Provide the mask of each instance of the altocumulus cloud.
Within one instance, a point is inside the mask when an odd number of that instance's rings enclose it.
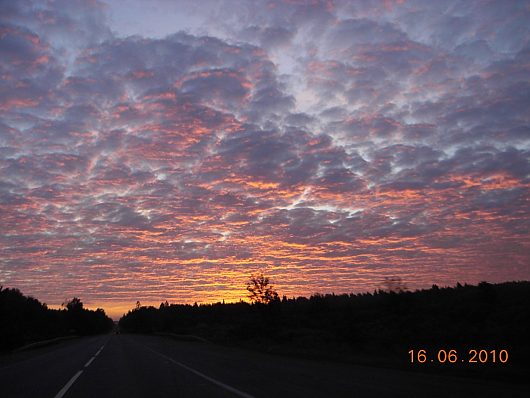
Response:
[[[529,279],[529,266],[530,10],[523,2],[415,2],[403,1],[227,2],[219,8],[205,1],[203,10],[183,1],[178,10],[208,22],[200,27],[172,27],[166,36],[121,35],[108,16],[111,3],[73,1],[37,2],[3,2],[0,7],[0,209],[2,221],[0,283],[19,287],[53,304],[75,293],[97,304],[163,300],[206,301],[244,297],[244,281],[255,268],[266,268],[283,294],[373,290],[385,276],[401,276],[412,288],[461,281]],[[157,7],[178,7],[159,1]]]

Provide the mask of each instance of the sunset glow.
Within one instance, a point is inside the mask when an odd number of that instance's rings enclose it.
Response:
[[[0,285],[18,288],[53,307],[76,295],[90,307],[101,307],[116,318],[140,301],[144,304],[236,301],[246,298],[245,282],[256,269],[266,273],[281,296],[373,291],[388,277],[399,277],[410,289],[441,285],[530,279],[530,6],[519,1],[225,1],[4,1],[0,7]]]

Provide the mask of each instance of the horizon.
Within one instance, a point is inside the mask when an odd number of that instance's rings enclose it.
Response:
[[[133,303],[115,303],[106,307],[107,308],[96,305],[84,301],[82,297],[74,296],[80,299],[83,303],[83,307],[90,310],[103,309],[106,315],[111,318],[114,322],[118,321],[129,312],[137,308],[137,302],[140,302],[141,307],[153,307],[158,308],[161,304],[166,303],[170,305],[198,305],[233,304],[244,302],[252,305],[252,302],[247,295],[237,300],[221,300],[205,302],[194,301],[186,302],[172,302],[164,299],[144,303],[139,300]],[[287,299],[308,298],[320,295],[324,296],[331,295],[352,295],[374,294],[382,291],[389,292],[391,288],[388,285],[384,287],[384,280],[380,287],[371,291],[354,292],[354,291],[338,293],[334,292],[316,292],[307,295],[287,296],[277,292],[282,300],[284,295]],[[476,286],[487,281],[482,281],[476,284],[470,284],[466,282],[458,282],[453,285],[441,285],[433,284],[427,287],[411,289],[404,283],[400,286],[404,287],[401,292],[413,293],[425,290],[430,290],[435,286],[440,289],[454,289],[459,287]],[[72,298],[65,299],[62,304],[48,304],[36,297],[30,295],[26,297],[34,298],[51,309],[58,310],[66,310],[64,303]],[[510,283],[515,283],[530,282],[530,280],[508,280],[494,283],[492,285],[500,285]],[[5,288],[17,289],[16,287],[12,287],[0,286]],[[21,291],[22,295],[25,292]],[[399,283],[404,282],[400,280]],[[271,282],[271,286],[274,287]]]
[[[439,286],[530,280],[530,83],[530,7],[518,1],[403,1],[218,1],[143,2],[139,0],[51,1],[27,0],[0,4],[0,249],[0,285],[16,288],[53,307],[76,295],[91,308],[109,308],[113,320],[128,303],[192,302],[207,303],[245,299],[248,276],[261,270],[282,296],[371,292],[381,287],[385,278],[399,277],[410,290]]]

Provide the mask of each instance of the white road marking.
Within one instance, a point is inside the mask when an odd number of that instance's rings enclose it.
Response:
[[[7,369],[28,362],[30,362],[44,358],[62,351],[66,350],[72,346],[66,345],[68,346],[59,346],[52,351],[42,353],[42,354],[30,357],[13,363],[8,365],[2,366],[1,365],[0,370],[5,369]],[[74,341],[74,344],[78,343]]]
[[[68,390],[82,373],[83,371],[81,370],[77,372],[69,381],[57,394],[54,398],[61,398],[65,395]]]
[[[84,366],[84,368],[87,368],[92,362],[95,358],[95,356],[93,356]]]
[[[172,358],[158,352],[144,345],[143,346],[147,349],[152,352],[181,367],[198,376],[202,378],[239,396],[245,398],[255,398],[255,397],[226,384],[221,382],[206,375],[182,363],[177,361]]]
[[[94,357],[98,356],[101,351],[102,351],[105,345],[103,345],[96,353],[94,356]]]
[[[74,375],[62,389],[58,392],[54,398],[62,398],[77,379],[81,374],[82,374],[83,370],[80,370]],[[101,351],[104,347],[104,344],[96,353],[84,366],[84,368],[87,368]]]

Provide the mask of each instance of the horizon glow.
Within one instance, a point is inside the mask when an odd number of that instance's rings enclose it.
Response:
[[[0,285],[14,287],[55,307],[68,298],[79,296],[88,308],[102,307],[115,318],[139,302],[143,304],[237,301],[246,297],[245,284],[252,273],[262,269],[281,296],[372,291],[382,286],[385,277],[400,277],[410,289],[466,283],[530,280],[530,95],[530,6],[522,1],[490,1],[201,1],[199,6],[190,1],[57,1],[3,2],[0,6],[0,221]]]

